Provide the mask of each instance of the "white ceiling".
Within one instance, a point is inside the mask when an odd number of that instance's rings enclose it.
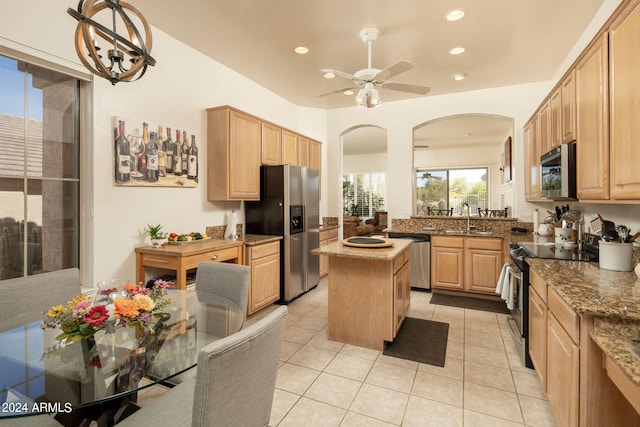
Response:
[[[551,79],[604,0],[348,0],[303,1],[299,0],[262,1],[258,0],[131,0],[132,4],[141,11],[150,24],[297,105],[325,109],[354,106],[353,96],[339,94],[318,98],[323,93],[350,86],[351,82],[345,78],[325,79],[319,70],[325,68],[336,69],[350,74],[367,67],[367,47],[359,37],[359,32],[366,27],[377,27],[382,34],[373,45],[373,68],[382,69],[399,60],[409,61],[416,67],[393,78],[394,82],[431,86],[428,96]],[[387,102],[420,96],[382,89],[381,100]],[[453,8],[463,9],[467,15],[459,22],[447,22],[444,15]],[[164,61],[175,61],[180,55],[159,57],[152,52],[160,68]],[[298,55],[292,50],[301,44],[311,49],[306,55]],[[465,53],[454,56],[447,51],[456,46],[467,48]],[[468,76],[464,81],[455,81],[449,76],[462,71]]]

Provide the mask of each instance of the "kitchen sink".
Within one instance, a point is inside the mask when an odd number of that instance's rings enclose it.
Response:
[[[456,235],[492,235],[495,233],[491,231],[486,231],[466,230],[444,230],[445,234]]]

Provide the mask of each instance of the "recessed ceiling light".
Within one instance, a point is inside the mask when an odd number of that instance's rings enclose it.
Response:
[[[343,92],[343,94],[349,96],[354,94],[355,93],[351,90],[347,90]]]
[[[331,71],[328,71],[324,73],[323,77],[329,79],[335,78],[335,74]]]
[[[451,78],[458,81],[463,80],[465,79],[466,75],[465,73],[456,73],[452,75]]]
[[[446,15],[446,19],[449,21],[457,21],[463,18],[465,14],[462,10],[452,10]]]
[[[304,54],[308,53],[309,49],[307,47],[303,46],[299,46],[295,48],[294,51],[299,54]]]
[[[449,53],[453,55],[458,55],[464,53],[466,49],[463,47],[454,47],[449,50]]]

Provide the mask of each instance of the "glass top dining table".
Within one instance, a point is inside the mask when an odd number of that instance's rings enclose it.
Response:
[[[206,302],[200,301],[194,290],[170,290],[168,296],[172,303],[162,310],[170,315],[153,323],[153,330],[137,336],[135,328],[118,328],[113,332],[97,331],[92,338],[72,343],[66,343],[55,340],[60,330],[40,328],[42,313],[34,313],[26,317],[35,320],[4,331],[0,323],[0,419],[38,415],[57,412],[56,419],[66,425],[79,425],[86,419],[98,420],[98,425],[113,425],[113,415],[126,404],[134,403],[138,392],[148,387],[168,381],[173,377],[195,367],[197,363],[199,350],[208,344],[239,331],[243,326],[245,317],[243,308],[227,298],[208,294]]]

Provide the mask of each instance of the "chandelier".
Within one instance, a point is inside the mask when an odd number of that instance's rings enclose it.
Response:
[[[70,8],[66,11],[78,21],[75,36],[75,43],[76,51],[83,65],[93,73],[108,80],[114,85],[121,80],[127,82],[141,78],[145,73],[148,65],[153,66],[157,63],[150,55],[152,44],[152,37],[150,28],[145,19],[137,9],[129,4],[116,0],[80,0],[77,10]],[[143,27],[143,35],[134,24],[132,17]],[[122,35],[118,33],[118,23],[123,31]],[[98,14],[106,9],[108,13]],[[100,52],[106,51],[105,58]],[[129,11],[132,15],[127,14],[125,10]]]

